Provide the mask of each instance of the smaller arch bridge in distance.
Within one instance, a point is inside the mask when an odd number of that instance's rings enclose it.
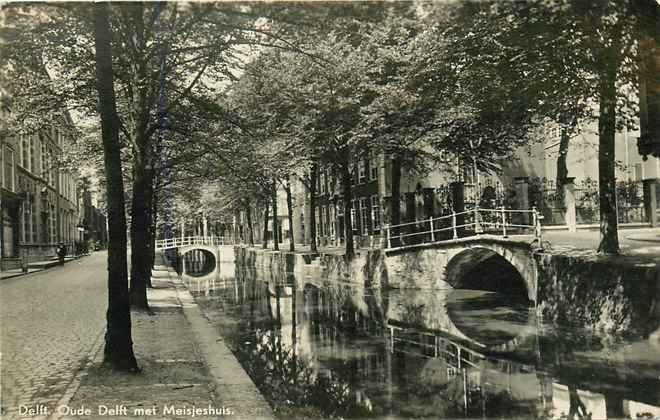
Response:
[[[231,241],[226,241],[224,237],[220,236],[189,236],[187,237],[177,237],[165,239],[160,239],[155,241],[155,248],[157,251],[162,250],[187,247],[195,245],[210,246],[214,246],[231,245]]]
[[[234,252],[232,243],[223,237],[213,236],[189,236],[187,237],[179,237],[155,240],[155,247],[156,251],[175,250],[181,257],[192,251],[198,250],[212,255],[214,259],[214,270],[202,277],[196,277],[186,274],[186,266],[185,258],[182,258],[182,276],[186,279],[200,281],[207,279],[215,278],[218,273],[220,262],[234,262]]]

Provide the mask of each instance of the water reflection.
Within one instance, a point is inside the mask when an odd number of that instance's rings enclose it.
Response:
[[[253,270],[238,270],[233,278],[233,267],[221,268],[218,281],[204,285],[195,296],[205,311],[220,314],[212,318],[221,324],[237,356],[257,385],[282,415],[314,417],[410,417],[603,418],[660,416],[660,359],[643,342],[606,339],[577,331],[557,331],[538,323],[532,310],[491,292],[462,290],[411,291],[358,288],[349,284],[307,278],[260,276]]]

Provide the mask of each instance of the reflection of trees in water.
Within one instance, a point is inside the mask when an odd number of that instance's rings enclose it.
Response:
[[[236,354],[243,366],[259,388],[273,405],[277,412],[286,413],[295,408],[296,416],[326,417],[365,416],[369,413],[357,404],[354,391],[348,383],[337,378],[317,373],[306,359],[300,358],[294,350],[282,345],[278,330],[260,330],[243,333],[242,343],[236,350]]]
[[[377,354],[372,351],[348,360],[323,360],[324,367],[320,367],[317,361],[300,354],[286,344],[288,337],[281,337],[281,325],[290,321],[293,325],[291,341],[296,344],[296,324],[309,321],[316,340],[324,340],[317,335],[329,338],[320,344],[326,352],[329,346],[338,346],[336,350],[360,336],[382,337],[383,325],[387,325],[381,300],[388,294],[370,290],[358,293],[344,285],[309,286],[290,296],[294,310],[289,314],[278,301],[281,288],[272,286],[270,294],[267,285],[252,272],[238,274],[237,292],[229,295],[238,304],[231,309],[236,317],[232,340],[238,356],[247,371],[278,412],[310,417],[361,417],[374,416],[376,412],[393,413],[406,417],[455,417],[551,418],[552,403],[541,409],[538,400],[516,398],[509,390],[487,385],[489,372],[500,370],[494,364],[461,370],[446,381],[439,381],[437,376],[424,376],[419,364],[430,359],[418,356],[390,354],[385,339]],[[605,393],[609,403],[613,398],[596,381],[612,383],[612,372],[603,372],[602,364],[587,363],[579,353],[590,350],[599,351],[614,344],[580,332],[570,333],[568,329],[556,335],[540,337],[534,347],[513,356],[513,360],[532,362],[539,370],[547,371],[549,384],[553,377],[570,388],[570,411],[564,418],[588,418],[584,403],[578,394],[577,389],[593,389]],[[420,305],[412,305],[404,311],[407,320],[413,321],[420,318]],[[360,400],[359,394],[367,394],[374,406],[373,410]],[[295,308],[302,304],[298,320]],[[288,279],[278,284],[296,284]],[[535,354],[534,360],[529,359],[530,352]],[[364,299],[367,305],[360,305],[360,299]],[[616,398],[618,405],[622,400],[620,396]],[[347,340],[337,338],[343,335]]]
[[[535,401],[516,399],[509,390],[486,387],[487,378],[484,365],[480,368],[464,368],[445,375],[451,364],[439,358],[432,371],[425,374],[430,359],[402,353],[394,353],[393,360],[396,382],[399,388],[399,393],[406,396],[405,403],[395,409],[404,417],[463,418],[519,418],[523,419],[536,418],[551,418],[549,410],[541,411]]]

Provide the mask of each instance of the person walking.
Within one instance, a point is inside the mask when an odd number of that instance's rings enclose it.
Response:
[[[62,243],[60,242],[57,249],[57,253],[60,265],[64,265],[65,258],[66,254],[66,246]]]

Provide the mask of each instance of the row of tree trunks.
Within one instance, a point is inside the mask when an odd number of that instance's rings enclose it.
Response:
[[[104,363],[117,370],[134,371],[138,369],[132,346],[131,321],[128,287],[127,262],[126,252],[127,246],[124,194],[119,136],[119,120],[117,114],[112,64],[111,35],[109,24],[107,3],[96,3],[93,8],[96,61],[96,77],[102,133],[105,171],[107,184],[106,195],[109,227],[108,264],[108,303],[104,353]]]

